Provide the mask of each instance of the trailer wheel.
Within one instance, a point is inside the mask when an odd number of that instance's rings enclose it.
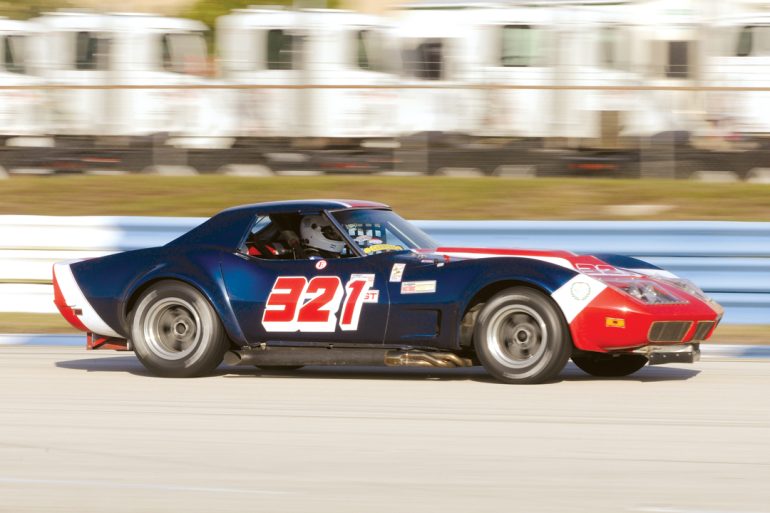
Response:
[[[612,355],[604,353],[587,352],[571,356],[573,362],[579,368],[590,375],[598,377],[621,377],[629,375],[639,370],[648,363],[648,359],[644,355],[630,354],[624,354]]]
[[[480,362],[492,376],[505,383],[540,383],[555,378],[565,366],[572,349],[572,345],[567,326],[558,308],[545,294],[529,287],[518,286],[503,290],[486,303],[480,313],[474,329],[474,346]]]
[[[163,281],[154,285],[142,294],[130,316],[131,337],[138,359],[151,373],[163,377],[192,377],[210,374],[219,366],[230,343],[216,312],[204,296],[193,287],[177,281]]]

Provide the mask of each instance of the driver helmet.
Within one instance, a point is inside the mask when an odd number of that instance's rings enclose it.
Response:
[[[301,222],[300,231],[302,241],[306,246],[318,249],[324,251],[338,254],[342,252],[345,246],[339,235],[326,217],[318,215],[312,215],[303,217]]]

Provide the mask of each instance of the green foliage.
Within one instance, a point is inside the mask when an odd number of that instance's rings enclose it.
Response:
[[[72,7],[73,5],[70,1],[66,0],[0,0],[0,16],[3,16],[14,19],[28,19],[39,15],[44,12],[53,11],[60,8]]]

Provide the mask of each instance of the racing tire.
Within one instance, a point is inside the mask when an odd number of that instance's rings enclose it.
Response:
[[[648,363],[648,359],[644,355],[630,354],[622,354],[612,355],[604,353],[587,352],[571,356],[573,363],[579,368],[591,376],[600,377],[622,377],[630,375],[638,371]]]
[[[491,298],[482,308],[474,329],[474,347],[479,360],[487,371],[499,381],[512,384],[535,384],[554,379],[564,368],[573,350],[568,328],[563,316],[553,301],[543,293],[530,287],[517,286],[503,290]]]
[[[303,365],[255,365],[255,367],[261,370],[266,371],[293,371],[298,370],[304,367]]]
[[[137,358],[152,374],[162,377],[197,377],[210,374],[220,365],[229,346],[229,341],[218,315],[205,297],[192,286],[176,281],[161,281],[145,291],[138,300],[130,316],[131,338]]]

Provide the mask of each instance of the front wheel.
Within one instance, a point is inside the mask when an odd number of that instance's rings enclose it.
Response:
[[[137,357],[150,372],[161,377],[190,377],[207,375],[214,371],[222,361],[229,344],[222,325],[215,311],[204,296],[193,287],[177,281],[163,281],[154,285],[142,294],[131,314],[131,335]]]
[[[600,377],[621,377],[629,375],[639,370],[647,364],[648,360],[645,356],[634,354],[618,354],[614,355],[603,353],[589,353],[576,354],[572,356],[573,363],[583,371],[593,376]]]
[[[570,356],[572,345],[567,326],[557,306],[543,293],[528,287],[512,287],[497,294],[486,303],[480,312],[474,331],[474,346],[479,359],[487,371],[500,381],[507,383],[540,383],[554,378],[561,372]]]

